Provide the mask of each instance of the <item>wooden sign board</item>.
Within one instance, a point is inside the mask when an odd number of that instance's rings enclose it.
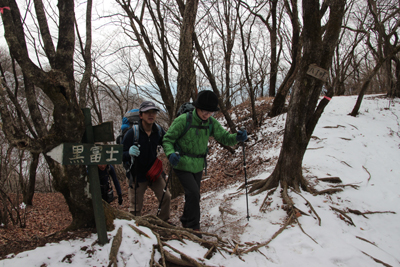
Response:
[[[63,143],[53,149],[46,154],[56,161],[63,165],[92,165],[115,164],[122,164],[123,145],[99,145],[83,143]]]
[[[92,127],[93,131],[94,138],[94,142],[110,142],[115,141],[114,139],[113,122],[111,121],[107,122],[105,122],[103,123]],[[86,140],[86,133],[85,133],[83,138],[82,143],[91,143]]]
[[[307,74],[323,81],[326,82],[328,81],[329,73],[328,71],[324,69],[319,67],[315,64],[311,64],[308,69],[307,72]]]

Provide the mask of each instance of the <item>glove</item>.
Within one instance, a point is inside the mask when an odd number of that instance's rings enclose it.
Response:
[[[140,151],[138,147],[134,145],[130,147],[129,151],[129,155],[136,157],[138,157],[140,155]]]
[[[176,167],[178,164],[180,160],[180,158],[179,154],[173,153],[171,154],[170,154],[168,158],[169,158],[169,160],[172,165],[172,166]]]
[[[245,130],[239,130],[237,133],[236,140],[239,142],[243,142],[247,140],[247,131]]]
[[[120,195],[122,194],[118,195],[118,204],[121,205],[122,205],[123,199],[122,200],[122,195]]]

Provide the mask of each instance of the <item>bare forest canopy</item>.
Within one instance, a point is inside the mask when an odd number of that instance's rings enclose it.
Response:
[[[347,0],[321,1],[317,0],[251,1],[230,0],[216,1],[130,1],[120,0],[97,3],[72,1],[28,1],[0,0],[2,23],[0,31],[6,41],[1,43],[0,54],[1,85],[0,92],[0,138],[1,156],[0,177],[1,201],[7,202],[6,194],[10,192],[21,194],[25,203],[31,205],[34,192],[61,192],[73,217],[72,228],[93,226],[94,220],[86,215],[93,213],[90,198],[85,190],[88,186],[85,167],[62,166],[45,154],[62,143],[80,143],[86,128],[81,108],[91,108],[93,125],[108,121],[114,121],[114,135],[118,133],[122,117],[128,110],[138,107],[142,100],[154,100],[163,111],[159,122],[167,129],[181,104],[194,99],[200,90],[212,90],[218,95],[221,112],[229,132],[237,132],[238,118],[232,119],[230,113],[235,106],[244,105],[250,119],[246,127],[254,131],[263,124],[256,103],[257,99],[271,97],[271,107],[263,111],[272,117],[289,111],[282,150],[296,153],[295,180],[289,182],[280,170],[287,166],[290,155],[283,152],[272,178],[260,182],[250,190],[258,192],[282,183],[293,188],[306,187],[301,178],[301,160],[313,130],[324,108],[332,96],[356,94],[360,97],[351,115],[356,116],[363,96],[368,93],[384,93],[391,97],[400,97],[399,10],[397,0]],[[304,132],[298,133],[292,125],[301,125]],[[0,211],[0,220],[7,216]]]

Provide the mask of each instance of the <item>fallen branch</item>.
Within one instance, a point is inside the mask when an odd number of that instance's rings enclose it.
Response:
[[[117,256],[122,240],[122,228],[121,226],[118,230],[116,235],[113,240],[110,252],[109,257],[110,262],[108,266],[118,267],[117,266]]]
[[[215,246],[212,246],[203,257],[206,259],[210,259],[213,252],[215,252],[216,248]]]
[[[320,181],[334,183],[342,183],[342,180],[338,177],[327,177],[323,178],[319,178],[316,180]]]
[[[315,150],[325,148],[323,147],[318,147],[314,148],[307,148],[307,150]]]
[[[163,249],[163,245],[159,235],[158,233],[153,233],[156,235],[157,239],[158,248],[159,248],[161,256],[163,267],[166,267],[165,254],[165,250]]]
[[[341,127],[345,128],[346,127],[341,125],[338,125],[334,126],[325,126],[322,128],[337,128]]]
[[[164,242],[162,242],[162,245],[166,246],[170,248],[177,253],[181,255],[182,260],[190,262],[192,265],[193,266],[198,267],[202,267],[207,266],[200,263],[194,259],[180,251],[179,250]]]
[[[145,233],[136,227],[130,224],[128,224],[134,231],[140,235],[144,235],[145,237],[150,238],[150,236],[149,236]]]
[[[165,251],[165,256],[167,260],[167,261],[180,266],[194,266],[189,262],[179,258],[175,256],[167,251]]]
[[[367,181],[367,185],[368,184],[371,178],[371,174],[370,173],[366,168],[365,166],[362,166],[364,170],[368,173],[369,177]]]

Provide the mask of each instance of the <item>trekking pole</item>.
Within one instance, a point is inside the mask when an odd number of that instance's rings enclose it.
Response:
[[[137,170],[134,165],[135,161],[135,157],[133,156],[131,156],[131,165],[130,169],[134,168],[134,176],[133,180],[134,179],[135,186],[134,190],[135,188],[135,216],[137,216],[137,188],[138,184],[137,177]],[[140,144],[139,146],[138,142],[137,140],[134,144],[138,147],[140,148]]]
[[[245,149],[245,145],[243,140],[242,144],[243,160],[244,171],[245,177],[245,182],[246,198],[247,214],[247,218],[249,221],[250,216],[249,215],[248,198],[248,188],[247,177],[246,166]],[[239,130],[245,131],[245,128],[243,127]]]
[[[166,183],[165,188],[163,190],[163,194],[161,199],[160,202],[158,209],[157,214],[156,216],[158,217],[161,210],[161,208],[163,200],[164,197],[168,187],[168,183],[170,179],[172,179],[172,171],[171,172],[170,171],[171,177],[168,177],[168,179]],[[174,152],[178,155],[179,155],[179,152]]]

